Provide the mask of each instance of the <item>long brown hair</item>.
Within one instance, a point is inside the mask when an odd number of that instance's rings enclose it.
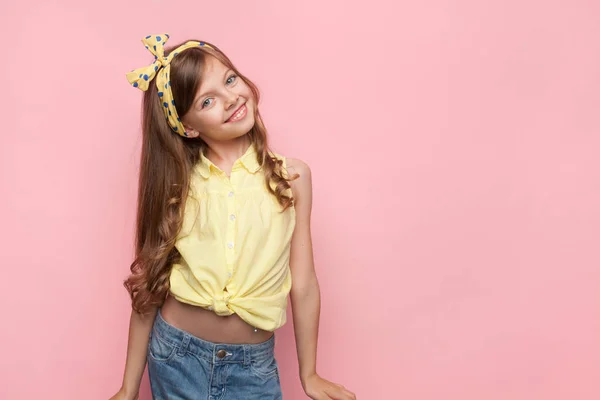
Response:
[[[139,313],[145,313],[153,307],[162,305],[170,287],[169,278],[172,264],[181,257],[175,246],[176,238],[182,224],[185,203],[190,186],[190,173],[200,158],[200,152],[206,151],[207,145],[201,138],[185,138],[173,132],[166,121],[155,82],[150,82],[149,88],[144,92],[142,106],[142,145],[138,193],[135,244],[135,258],[130,267],[131,274],[123,283],[131,297],[133,309]],[[206,57],[212,55],[233,71],[248,84],[258,105],[260,97],[257,87],[237,70],[227,56],[213,44],[204,42],[213,48],[199,46],[186,49],[172,59],[170,77],[172,91],[179,117],[184,116],[191,107],[195,94],[199,88]],[[257,107],[255,114],[255,123],[248,135],[256,150],[258,163],[264,171],[266,188],[275,196],[283,211],[293,205],[294,198],[285,194],[290,187],[289,181],[299,176],[288,177],[283,170],[283,162],[272,155],[267,143],[267,132]],[[183,43],[165,47],[165,56],[178,47]]]

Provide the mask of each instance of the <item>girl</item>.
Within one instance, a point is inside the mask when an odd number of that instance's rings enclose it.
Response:
[[[227,57],[214,45],[194,40],[164,49],[169,34],[148,35],[142,41],[154,57],[154,63],[127,73],[128,82],[143,92],[143,137],[137,211],[136,256],[125,284],[132,300],[127,357],[122,387],[112,399],[137,399],[142,375],[147,361],[152,394],[155,399],[229,399],[233,400],[282,399],[278,365],[274,357],[274,331],[286,322],[287,295],[291,295],[301,383],[306,394],[313,399],[356,399],[355,395],[343,387],[320,377],[316,370],[316,351],[320,303],[319,286],[314,270],[310,226],[312,195],[310,169],[304,162],[269,151],[266,130],[258,111],[259,93],[255,85],[238,71]]]

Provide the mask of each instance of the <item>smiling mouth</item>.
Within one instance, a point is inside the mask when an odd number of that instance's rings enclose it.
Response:
[[[239,120],[243,119],[246,115],[248,110],[247,109],[246,103],[244,103],[236,110],[230,118],[225,121],[226,123],[239,121]]]

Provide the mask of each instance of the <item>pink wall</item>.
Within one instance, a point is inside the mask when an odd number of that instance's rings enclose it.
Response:
[[[107,399],[120,385],[126,348],[129,299],[121,285],[132,256],[141,93],[128,85],[124,73],[152,61],[139,39],[151,32],[169,32],[174,42],[188,38],[207,39],[221,46],[264,93],[262,108],[275,150],[310,163],[314,181],[313,231],[316,263],[322,289],[322,314],[318,364],[321,375],[354,389],[359,399],[588,400],[600,398],[600,117],[600,5],[591,1],[388,1],[172,2],[156,1],[42,2],[35,8],[20,2],[1,13],[4,40],[2,108],[5,122],[0,148],[2,251],[0,290],[4,306],[0,341],[0,399]],[[304,399],[298,380],[291,320],[279,333],[277,348],[286,400]],[[149,399],[146,380],[141,399]]]

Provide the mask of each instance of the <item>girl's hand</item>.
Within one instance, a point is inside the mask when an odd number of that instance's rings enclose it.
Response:
[[[356,395],[348,390],[342,385],[334,383],[322,378],[316,373],[304,379],[303,385],[305,393],[313,400],[356,400]]]
[[[129,394],[122,388],[113,396],[108,400],[138,400],[139,398],[139,393]]]

